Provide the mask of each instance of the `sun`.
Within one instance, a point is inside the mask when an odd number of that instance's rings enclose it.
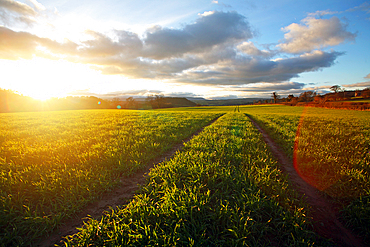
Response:
[[[100,73],[92,69],[87,65],[74,63],[61,60],[52,60],[35,57],[33,59],[29,60],[8,61],[0,60],[0,65],[4,70],[0,84],[0,88],[9,89],[13,90],[27,96],[40,100],[46,100],[55,97],[66,97],[71,93],[78,90],[83,90],[101,82],[102,79]]]
[[[44,101],[46,101],[52,98],[61,98],[66,96],[61,94],[59,95],[52,95],[47,93],[45,94],[46,93],[36,92],[32,92],[27,95],[28,96],[29,96],[37,100]]]
[[[88,64],[80,64],[62,60],[52,60],[44,58],[35,57],[27,61],[26,59],[13,61],[0,59],[0,68],[3,69],[0,82],[0,88],[5,89],[10,89],[26,96],[29,96],[35,99],[44,101],[53,98],[61,98],[69,96],[106,96],[126,94],[137,94],[142,96],[149,92],[159,91],[164,92],[169,88],[168,82],[144,79],[134,79],[126,77],[122,75],[109,75],[103,74],[96,69],[92,69]],[[195,88],[185,88],[182,85],[180,89],[189,91]],[[178,87],[174,84],[170,89],[174,91]]]

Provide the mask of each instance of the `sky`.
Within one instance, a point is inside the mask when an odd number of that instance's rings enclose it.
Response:
[[[320,94],[328,93],[332,85],[338,85],[347,90],[363,89],[370,86],[370,1],[308,0],[245,0],[241,1],[191,0],[184,1],[162,0],[76,0],[0,0],[0,88],[13,90],[22,94],[43,100],[53,97],[80,96],[95,96],[105,98],[130,97],[145,97],[156,94],[173,97],[202,97],[207,99],[270,98],[273,91],[284,97],[291,94],[296,96],[305,91],[314,91]]]

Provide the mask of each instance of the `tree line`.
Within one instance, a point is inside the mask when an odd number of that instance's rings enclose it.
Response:
[[[314,102],[324,104],[327,102],[334,102],[347,100],[360,99],[366,99],[370,98],[370,88],[366,88],[362,90],[348,91],[344,88],[338,85],[335,85],[329,88],[332,92],[324,95],[320,95],[314,91],[307,91],[303,92],[297,97],[291,94],[286,97],[282,97],[276,92],[271,92],[271,100],[265,99],[267,100],[256,102],[257,103],[282,103],[290,105],[296,105],[300,103],[305,103]]]
[[[31,97],[20,94],[11,90],[0,89],[0,112],[4,113],[7,112],[41,111],[56,110],[69,110],[92,109],[151,109],[184,106],[193,106],[196,104],[183,98],[167,98],[162,95],[150,95],[143,100],[138,100],[131,97],[124,99],[115,98],[111,100],[107,100],[92,96],[82,96],[76,97],[70,96],[63,98],[53,98],[43,101],[34,99]]]

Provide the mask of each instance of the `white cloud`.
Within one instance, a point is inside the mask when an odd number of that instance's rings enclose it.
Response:
[[[201,14],[197,14],[200,16],[207,16],[211,15],[215,13],[215,11],[207,11]]]
[[[17,1],[11,0],[0,0],[0,7],[1,7],[6,10],[23,15],[31,16],[35,16],[37,13],[34,9],[27,5],[23,3]]]
[[[47,10],[45,6],[35,0],[26,0],[30,3],[28,4],[13,0],[0,0],[0,25],[4,26],[21,28],[25,27],[29,28],[30,27],[34,27],[42,23],[49,25],[51,24],[46,21],[51,13]]]
[[[317,11],[313,13],[309,13],[308,16],[309,18],[313,18],[318,17],[321,19],[323,16],[328,15],[333,15],[339,13],[336,11],[331,11],[325,10],[323,11]]]
[[[222,7],[231,8],[231,5],[226,4],[222,2],[220,2],[216,0],[212,0],[212,3],[215,4],[222,6]]]
[[[270,57],[274,55],[275,54],[271,52],[266,50],[260,50],[250,41],[246,41],[248,42],[244,42],[237,46],[238,49],[244,53],[251,56],[266,57]]]
[[[34,5],[37,10],[42,11],[46,10],[45,6],[44,6],[40,3],[36,1],[38,0],[27,0],[30,2]]]
[[[282,29],[286,33],[284,36],[284,42],[276,46],[283,51],[289,53],[296,53],[309,52],[315,49],[320,49],[329,46],[333,46],[338,45],[344,42],[351,41],[355,41],[356,34],[346,31],[347,25],[341,22],[338,17],[333,17],[329,19],[316,19],[314,15],[310,15],[302,21],[302,24],[294,23]]]
[[[38,12],[28,5],[17,1],[11,0],[0,0],[0,25],[2,24],[6,26],[10,26],[14,23],[21,23],[25,24],[29,26],[33,25],[36,22],[35,17],[39,16]]]
[[[362,11],[367,12],[365,13],[370,14],[370,4],[369,2],[365,2],[360,5],[347,10],[347,12],[351,12],[359,10]]]

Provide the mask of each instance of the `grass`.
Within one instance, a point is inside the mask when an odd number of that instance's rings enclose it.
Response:
[[[139,111],[98,110],[0,114],[0,237],[4,246],[22,246],[36,244],[38,239],[58,228],[63,220],[76,213],[91,201],[98,200],[103,193],[116,187],[118,176],[126,176],[144,167],[148,162],[224,113],[228,113],[186,144],[184,150],[154,169],[142,190],[130,203],[107,214],[99,221],[91,219],[79,233],[67,239],[65,245],[70,246],[101,245],[112,246],[120,244],[134,245],[223,246],[244,245],[281,246],[300,245],[307,246],[329,244],[310,230],[309,208],[297,194],[259,134],[246,117],[250,116],[260,124],[295,162],[296,168],[304,178],[328,196],[342,205],[341,218],[348,228],[356,230],[366,241],[370,241],[370,186],[369,182],[370,148],[370,113],[365,111],[338,110],[270,105],[240,106],[239,111],[235,106],[213,107],[201,107]]]
[[[310,230],[309,220],[306,216],[306,204],[299,197],[280,170],[278,164],[269,151],[261,136],[243,113],[231,113],[224,116],[186,144],[182,152],[177,153],[172,159],[157,166],[149,175],[147,183],[142,187],[142,191],[125,207],[119,208],[110,213],[105,214],[101,220],[90,219],[78,234],[66,238],[65,246],[115,246],[119,245],[144,246],[158,245],[163,246],[289,246],[296,245],[311,246],[317,243],[327,243]]]
[[[63,220],[76,213],[91,201],[97,200],[104,191],[108,191],[117,185],[118,177],[128,175],[145,166],[151,160],[164,152],[218,116],[216,113],[200,113],[188,114],[177,112],[153,112],[101,110],[73,111],[30,113],[1,114],[0,149],[0,234],[2,245],[28,245],[35,242],[38,238],[57,228]]]
[[[276,111],[272,113],[263,109],[253,109],[245,108],[246,112],[262,125],[277,142],[282,146],[284,150],[294,161],[295,167],[302,178],[342,206],[342,220],[348,228],[354,229],[367,240],[370,240],[370,219],[367,215],[370,210],[369,204],[370,192],[370,122],[370,112],[365,111],[333,110],[317,108],[301,108],[301,113],[293,111],[282,112],[288,108],[276,106]]]

